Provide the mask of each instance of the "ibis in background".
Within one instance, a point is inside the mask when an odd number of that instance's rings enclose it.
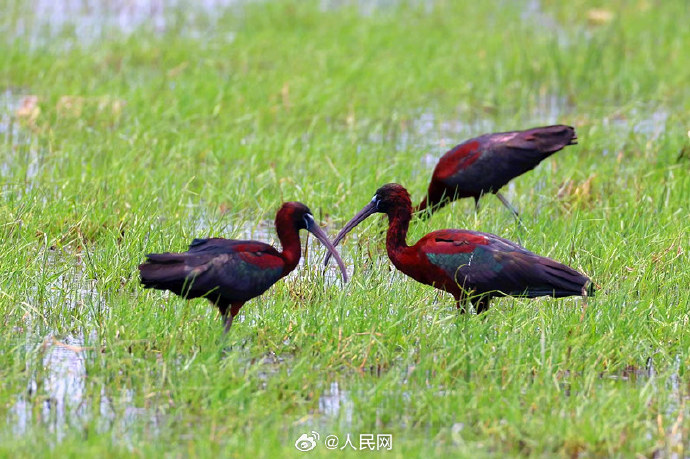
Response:
[[[224,322],[225,334],[229,330],[235,317],[245,302],[260,295],[279,280],[296,268],[301,256],[299,229],[305,229],[313,234],[335,258],[341,270],[344,282],[348,281],[346,270],[340,257],[324,232],[315,222],[312,212],[306,205],[298,202],[286,202],[278,211],[275,220],[276,231],[283,250],[279,251],[269,244],[251,240],[235,240],[219,238],[194,239],[187,252],[151,254],[146,255],[147,260],[139,266],[141,282],[145,288],[168,290],[187,299],[205,297],[219,308]]]
[[[447,292],[454,296],[458,308],[464,313],[466,301],[470,301],[478,313],[486,311],[492,297],[509,296],[533,298],[543,296],[564,297],[578,295],[594,295],[594,288],[589,278],[575,270],[552,259],[534,254],[515,243],[492,234],[460,229],[448,229],[431,232],[409,247],[405,241],[413,211],[407,189],[398,184],[387,184],[378,189],[372,200],[344,226],[333,242],[334,248],[356,226],[374,213],[386,213],[389,221],[386,242],[387,255],[397,269],[417,281]]]
[[[505,185],[512,179],[534,168],[547,157],[569,145],[578,143],[574,128],[566,125],[554,125],[519,131],[486,134],[469,140],[452,148],[440,158],[433,172],[426,196],[414,210],[420,217],[425,218],[452,201],[460,198],[473,197],[477,210],[481,195],[492,193],[519,219],[518,212],[499,191]]]

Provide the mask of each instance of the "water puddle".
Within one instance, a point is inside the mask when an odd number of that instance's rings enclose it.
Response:
[[[400,130],[394,142],[396,151],[438,149],[445,151],[462,142],[483,133],[491,132],[495,125],[493,120],[488,118],[471,118],[467,121],[457,119],[453,120],[446,120],[438,119],[434,113],[426,111],[410,121],[402,124]],[[440,155],[426,155],[422,161],[428,166],[434,166]]]
[[[365,17],[371,17],[377,12],[399,8],[402,5],[409,5],[414,8],[423,7],[428,14],[437,2],[434,0],[410,0],[406,1],[400,0],[320,0],[320,10],[324,12],[336,11],[343,8],[356,7],[359,14]]]
[[[254,367],[258,368],[257,375],[263,383],[262,388],[267,388],[267,382],[271,377],[279,375],[281,369],[285,368],[289,376],[291,369],[290,370],[291,363],[294,359],[294,355],[284,353],[278,356],[275,352],[271,351],[262,356],[255,358],[242,359],[246,361],[247,369]],[[289,344],[289,337],[288,339],[288,343],[284,343],[285,345]]]
[[[38,326],[46,319],[45,314],[56,315],[73,318],[74,322],[65,326],[72,327],[85,323],[96,323],[102,313],[108,307],[105,299],[97,289],[97,281],[91,278],[84,265],[83,254],[73,254],[49,249],[45,249],[46,253],[38,255],[43,265],[41,276],[31,288],[22,302],[25,311],[24,320],[26,328]]]
[[[345,424],[351,425],[354,409],[354,403],[350,397],[348,391],[340,388],[339,383],[334,381],[328,387],[319,398],[318,405],[318,412],[327,418],[336,419],[340,417]]]
[[[6,89],[0,93],[0,134],[4,136],[4,144],[12,144],[11,140],[18,135],[13,120],[18,110],[22,105],[22,101],[24,96],[11,89]]]
[[[577,45],[582,39],[587,40],[591,40],[591,33],[587,30],[583,28],[579,28],[573,31],[566,30],[551,13],[545,11],[541,0],[527,0],[521,14],[522,21],[532,27],[536,27],[543,33],[553,36],[559,46],[564,47]]]
[[[0,176],[3,180],[0,192],[7,192],[14,191],[22,194],[30,192],[35,186],[34,180],[39,173],[43,162],[42,156],[36,144],[36,138],[32,131],[36,126],[36,120],[40,114],[39,97],[23,91],[12,89],[6,89],[0,93],[0,154]]]
[[[61,340],[49,335],[40,346],[44,354],[37,372],[45,376],[30,379],[28,385],[26,395],[22,394],[18,396],[17,400],[11,411],[16,418],[12,423],[16,434],[24,434],[29,425],[39,421],[47,424],[50,432],[55,434],[59,442],[64,437],[65,429],[76,420],[85,417],[85,408],[83,404],[86,375],[85,361],[82,353],[84,341],[82,336],[68,336]],[[33,410],[30,399],[35,396],[39,396],[42,400],[39,410]]]
[[[91,343],[98,343],[96,332],[92,331],[87,340],[82,332],[61,334],[53,330],[45,330],[44,323],[49,322],[47,315],[73,318],[73,323],[64,323],[67,329],[84,329],[83,324],[94,324],[107,305],[97,289],[94,280],[89,279],[78,256],[46,249],[45,255],[38,255],[44,266],[45,278],[39,280],[22,301],[24,310],[23,325],[17,329],[19,340],[26,340],[23,346],[28,378],[25,390],[19,393],[9,413],[8,424],[12,425],[15,434],[24,434],[37,425],[45,426],[58,442],[62,440],[69,429],[80,429],[86,425],[93,410],[89,405],[92,396],[87,393],[87,358],[91,355],[100,353],[100,345],[96,350]],[[99,398],[101,415],[107,420],[106,412],[112,412],[112,402],[104,396]]]
[[[686,402],[690,401],[690,394],[681,383],[680,373],[682,356],[680,354],[675,356],[671,371],[667,376],[660,377],[652,357],[647,358],[644,367],[629,365],[617,372],[611,372],[603,371],[599,373],[599,381],[613,381],[632,384],[642,387],[650,384],[654,393],[659,392],[659,386],[664,387],[668,392],[668,399],[665,403],[661,402],[664,407],[664,414],[670,417],[676,417],[681,409],[690,412],[690,406],[686,406]],[[573,380],[583,377],[581,373],[567,370],[559,372],[557,378],[566,398],[571,395],[571,384]]]
[[[18,146],[30,144],[33,137],[30,130],[22,128],[21,123],[26,127],[35,126],[35,122],[40,114],[39,97],[22,90],[8,88],[0,92],[0,135],[3,139],[2,144],[7,145],[13,152]]]
[[[105,385],[101,386],[98,396],[90,392],[93,388],[89,382],[86,362],[92,353],[97,353],[101,351],[85,345],[84,335],[68,335],[58,338],[57,335],[49,334],[43,340],[41,344],[27,345],[27,354],[34,352],[39,358],[32,369],[30,358],[27,364],[27,373],[31,374],[26,390],[16,396],[16,400],[9,411],[7,421],[12,427],[14,435],[28,434],[30,429],[39,426],[45,426],[48,432],[54,435],[57,443],[61,442],[69,430],[80,431],[90,424],[95,416],[96,429],[103,432],[111,430],[122,433],[118,438],[127,440],[129,431],[135,424],[144,423],[156,432],[160,423],[160,416],[155,409],[137,407],[134,401],[134,392],[126,389],[118,400],[114,401]],[[88,341],[95,342],[95,336]]]
[[[81,45],[87,45],[110,38],[114,33],[126,36],[141,30],[148,30],[154,33],[161,34],[173,29],[189,36],[208,36],[216,33],[219,21],[226,9],[256,0],[139,0],[135,1],[117,0],[37,0],[26,4],[26,10],[15,13],[17,17],[11,25],[14,37],[25,39],[35,48],[49,44],[53,47],[58,46],[67,49]],[[228,41],[234,40],[234,34],[230,33],[226,37]]]
[[[341,426],[346,427],[352,426],[355,407],[354,401],[350,398],[350,391],[342,389],[337,381],[332,381],[325,386],[321,386],[322,392],[318,399],[318,408],[295,423],[301,425],[303,429],[314,429],[320,432],[327,432],[332,426],[334,421],[338,421]]]
[[[621,136],[627,136],[632,133],[647,136],[650,141],[656,140],[665,130],[670,114],[668,110],[662,107],[646,107],[642,108],[634,108],[623,113],[618,112],[605,117],[601,121],[603,128]]]

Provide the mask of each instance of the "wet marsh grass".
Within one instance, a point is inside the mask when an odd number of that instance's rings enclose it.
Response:
[[[611,2],[612,19],[588,14],[596,5],[581,0],[576,8],[553,3],[488,2],[379,5],[370,11],[346,2],[250,2],[224,9],[212,20],[168,11],[166,26],[159,32],[148,26],[78,41],[69,27],[55,36],[44,36],[27,4],[0,1],[6,14],[1,21],[0,89],[9,101],[0,110],[0,269],[0,455],[149,455],[243,456],[302,455],[293,446],[300,434],[316,429],[322,434],[392,433],[395,455],[576,455],[687,454],[689,443],[688,225],[690,194],[688,147],[688,6],[683,2]],[[580,141],[511,184],[507,193],[522,215],[528,231],[520,230],[495,197],[485,197],[478,215],[469,200],[457,202],[426,222],[412,224],[409,241],[438,228],[463,227],[496,233],[586,272],[597,282],[598,295],[590,299],[497,300],[486,316],[457,315],[450,297],[405,278],[386,262],[380,221],[365,224],[341,246],[353,279],[344,287],[321,274],[322,250],[315,245],[303,267],[245,306],[229,337],[223,338],[218,313],[203,301],[187,301],[138,287],[136,266],[148,252],[184,249],[192,238],[215,235],[276,240],[266,225],[282,200],[304,200],[332,235],[387,181],[400,181],[420,200],[436,157],[459,141],[492,130],[508,130],[555,122],[575,125]]]

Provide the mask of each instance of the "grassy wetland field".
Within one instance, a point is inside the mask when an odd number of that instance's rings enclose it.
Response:
[[[346,1],[28,1],[0,1],[0,457],[164,456],[168,457],[443,456],[608,456],[687,457],[690,453],[690,35],[690,7],[686,1]],[[343,287],[333,263],[323,275],[324,250],[310,236],[302,266],[245,307],[226,338],[216,309],[203,300],[189,300],[139,287],[137,268],[146,253],[184,250],[193,237],[251,238],[277,243],[272,221],[282,201],[305,201],[331,237],[387,182],[401,182],[419,202],[438,157],[450,147],[475,135],[557,123],[575,125],[580,140],[505,187],[506,196],[522,211],[523,230],[495,197],[485,197],[477,215],[470,199],[455,202],[425,222],[412,222],[409,242],[440,228],[468,228],[498,234],[586,273],[598,286],[595,298],[497,299],[486,315],[459,315],[450,296],[411,280],[394,269],[385,255],[382,216],[359,226],[340,248],[352,279]],[[340,450],[348,434],[359,449],[361,434],[392,435],[392,451]],[[296,450],[295,441],[315,430],[320,437],[311,453]],[[336,450],[325,448],[328,435],[340,438]]]

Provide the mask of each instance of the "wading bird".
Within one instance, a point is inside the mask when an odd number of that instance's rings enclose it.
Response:
[[[220,238],[194,239],[187,252],[152,254],[146,255],[147,261],[139,266],[141,281],[145,288],[168,290],[187,299],[205,297],[219,308],[225,324],[225,334],[229,330],[235,317],[245,302],[260,295],[280,279],[292,271],[298,264],[301,254],[299,230],[305,229],[313,234],[336,259],[346,283],[347,277],[345,266],[324,232],[314,221],[313,215],[307,206],[298,202],[287,202],[282,205],[276,215],[275,224],[278,237],[283,249],[282,253],[266,243],[250,240],[233,240]]]
[[[486,134],[469,140],[452,148],[441,157],[433,172],[426,196],[414,210],[424,219],[455,199],[470,197],[475,198],[475,205],[478,210],[480,196],[493,192],[503,204],[519,219],[518,212],[499,191],[505,185],[512,179],[534,168],[544,159],[567,146],[578,143],[573,126],[555,125],[520,131]]]
[[[410,247],[405,243],[412,212],[411,202],[407,190],[398,184],[387,184],[378,189],[373,199],[343,227],[333,242],[334,247],[357,225],[374,213],[386,213],[389,221],[386,242],[388,256],[396,268],[408,276],[420,282],[452,294],[459,309],[464,313],[466,301],[471,301],[478,314],[487,310],[492,297],[505,296],[537,297],[542,296],[563,297],[577,295],[593,295],[594,290],[589,278],[567,266],[548,258],[537,255],[510,241],[492,234],[466,230],[448,229],[431,232]]]

